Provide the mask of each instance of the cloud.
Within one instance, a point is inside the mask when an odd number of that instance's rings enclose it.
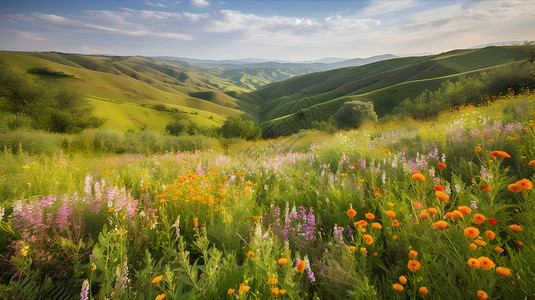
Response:
[[[191,0],[191,4],[194,6],[199,7],[206,7],[210,5],[210,3],[208,1],[204,0]]]
[[[365,16],[369,17],[382,15],[389,14],[418,6],[421,4],[421,1],[415,0],[399,0],[393,1],[377,0],[373,0],[369,5],[359,11],[358,14],[360,16]]]
[[[47,41],[47,39],[42,37],[37,34],[31,32],[21,31],[15,31],[17,34],[25,39],[28,39],[38,41]]]
[[[156,3],[151,2],[147,1],[143,3],[149,6],[153,6],[162,8],[166,8],[167,6],[165,4],[156,2]]]

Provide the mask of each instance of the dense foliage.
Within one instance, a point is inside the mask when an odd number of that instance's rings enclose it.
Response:
[[[374,110],[373,103],[369,102],[365,102],[358,100],[350,101],[344,103],[337,112],[333,116],[336,126],[340,129],[358,129],[363,123],[368,122],[373,122],[377,121],[377,115]]]
[[[229,116],[221,128],[221,132],[223,137],[228,138],[242,138],[248,140],[256,140],[260,138],[263,131],[253,123],[255,122],[248,120],[244,120],[240,117],[236,116]]]

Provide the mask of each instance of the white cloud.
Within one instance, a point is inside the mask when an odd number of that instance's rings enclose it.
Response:
[[[157,7],[166,8],[167,6],[165,4],[156,2],[155,3],[147,1],[143,3],[149,6],[153,6]]]
[[[389,14],[403,10],[419,6],[421,1],[415,0],[373,0],[370,4],[358,12],[358,16],[364,16],[368,17]]]
[[[192,5],[198,7],[206,7],[210,5],[210,3],[208,1],[204,0],[191,0]]]
[[[46,41],[47,39],[42,37],[37,34],[31,32],[21,31],[14,31],[20,36],[26,39],[28,39],[38,41]]]

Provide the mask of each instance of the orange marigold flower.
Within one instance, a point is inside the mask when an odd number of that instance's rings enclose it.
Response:
[[[397,240],[398,239],[397,235],[395,235],[391,238],[394,240]]]
[[[370,220],[375,218],[374,214],[370,213],[366,213],[365,216],[367,219],[371,219]]]
[[[434,208],[428,208],[428,210],[429,214],[433,215],[437,214],[437,210]]]
[[[234,293],[235,291],[235,289],[229,288],[227,292],[228,295],[230,295]]]
[[[371,245],[373,242],[373,237],[371,235],[365,234],[364,233],[363,238],[366,244]]]
[[[391,207],[395,206],[395,204],[390,202],[388,202],[387,205]]]
[[[477,152],[481,151],[481,147],[477,146],[475,148],[476,153]]]
[[[381,196],[381,194],[379,193],[375,193],[375,197],[378,198],[382,197]]]
[[[417,251],[413,250],[412,249],[409,253],[409,256],[414,259],[415,258],[417,257],[418,253]]]
[[[504,251],[504,249],[498,246],[493,249],[499,254],[503,253]]]
[[[278,260],[278,264],[282,266],[286,264],[287,264],[288,260],[287,258],[281,258]]]
[[[482,290],[478,290],[477,293],[477,295],[478,299],[483,300],[488,298],[488,295],[483,291]]]
[[[477,228],[473,227],[466,227],[464,231],[464,235],[470,238],[477,238],[475,237],[479,236],[479,230]]]
[[[428,288],[424,286],[425,287],[421,287],[419,288],[419,292],[420,294],[425,296],[428,292]]]
[[[455,210],[451,212],[451,218],[454,219],[458,219],[462,218],[463,214],[459,211],[457,210]]]
[[[434,226],[438,229],[445,229],[448,225],[448,223],[444,221],[438,221],[434,223],[433,222],[433,226]]]
[[[435,194],[438,198],[440,200],[447,203],[448,199],[449,201],[449,196],[445,193],[441,191],[436,191]]]
[[[361,247],[360,250],[362,253],[367,254],[368,253],[367,248],[363,247]]]
[[[494,157],[499,156],[503,158],[510,158],[511,156],[507,153],[503,151],[493,151],[489,154]]]
[[[478,245],[482,247],[486,246],[488,244],[480,238],[477,239],[475,239],[474,242]]]
[[[296,266],[296,269],[297,271],[302,273],[304,270],[306,266],[306,265],[305,261],[301,260]]]
[[[437,185],[432,188],[436,191],[443,191],[445,189],[444,186],[440,185]]]
[[[522,186],[517,183],[513,183],[515,184],[510,184],[508,185],[508,189],[512,192],[518,193],[519,192],[522,190]]]
[[[408,269],[413,272],[420,270],[421,266],[420,262],[416,260],[409,260],[409,261],[407,265]]]
[[[521,240],[515,239],[515,241],[519,246],[523,246],[523,242],[519,241]]]
[[[487,218],[483,215],[479,213],[475,213],[477,214],[474,214],[473,219],[473,223],[478,224],[476,225],[481,225],[486,219]]]
[[[363,227],[367,225],[368,224],[367,221],[363,220],[359,220],[359,221],[354,223],[355,227]]]
[[[522,190],[531,190],[533,186],[531,181],[527,179],[523,179],[517,182],[516,183],[516,184],[521,186]]]
[[[254,257],[254,253],[252,251],[248,251],[246,255],[248,259],[252,259]]]
[[[372,227],[376,229],[382,229],[382,225],[380,223],[376,222],[374,222],[373,224],[372,222]]]
[[[398,283],[394,284],[393,285],[393,289],[399,292],[403,291],[404,289],[402,285],[400,284],[396,284]]]
[[[524,231],[522,230],[524,229],[520,226],[515,224],[514,225],[510,225],[509,227],[512,231],[516,233]]]
[[[400,225],[399,221],[397,220],[393,220],[392,225],[394,227],[399,227]]]
[[[472,210],[467,206],[459,206],[458,209],[463,215],[466,215],[471,214]]]
[[[413,180],[424,181],[425,181],[425,176],[422,174],[418,172],[418,173],[413,174],[412,177]]]
[[[279,295],[280,291],[279,288],[275,287],[274,286],[271,290],[273,294],[278,295]]]
[[[240,293],[247,292],[250,290],[250,286],[245,285],[244,283],[240,283],[239,289]]]
[[[475,258],[470,258],[468,261],[468,265],[472,268],[477,269],[481,267],[481,264],[479,260]]]
[[[510,269],[503,267],[497,267],[496,269],[497,273],[501,275],[502,277],[506,277],[510,275]]]
[[[528,165],[533,166],[535,166],[535,160],[530,160],[528,164]]]
[[[496,236],[494,232],[490,230],[486,230],[485,232],[485,236],[490,240],[494,240]]]
[[[356,214],[356,210],[353,209],[353,208],[349,208],[351,209],[347,210],[347,212],[346,212],[349,217],[354,217]]]
[[[495,267],[495,265],[493,261],[487,257],[482,256],[478,258],[478,260],[480,264],[481,269],[485,270],[489,270]]]
[[[406,277],[402,275],[402,277],[401,275],[398,279],[401,284],[405,284],[407,282],[407,278]]]
[[[472,250],[476,250],[477,249],[477,245],[475,243],[471,243],[469,246],[470,249]]]
[[[155,300],[161,300],[165,298],[165,293],[161,294],[160,294],[155,297]]]
[[[163,278],[163,275],[159,275],[159,276],[154,277],[151,282],[152,284],[156,284],[160,282]]]
[[[198,218],[194,218],[193,220],[194,224],[194,229],[197,229],[198,227]]]
[[[386,213],[385,214],[390,217],[394,218],[396,215],[396,213],[394,211],[388,210],[384,212]]]
[[[445,163],[441,162],[437,164],[437,168],[442,169],[446,168],[447,166]]]
[[[349,250],[352,252],[355,252],[356,251],[356,247],[354,246],[349,246]]]
[[[429,214],[430,213],[423,212],[418,215],[420,219],[424,219],[428,218]]]
[[[286,292],[286,290],[284,289],[280,289],[279,291],[281,295],[285,294]]]

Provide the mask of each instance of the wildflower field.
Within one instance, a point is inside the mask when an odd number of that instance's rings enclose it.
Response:
[[[339,132],[332,135],[311,131],[275,140],[241,143],[194,152],[169,151],[156,154],[108,154],[58,153],[51,155],[14,154],[6,147],[0,157],[0,295],[7,299],[315,299],[507,299],[535,299],[535,199],[532,189],[535,172],[535,94],[504,97],[482,107],[469,107],[441,114],[437,120],[426,122],[408,121],[366,126],[358,131]]]

